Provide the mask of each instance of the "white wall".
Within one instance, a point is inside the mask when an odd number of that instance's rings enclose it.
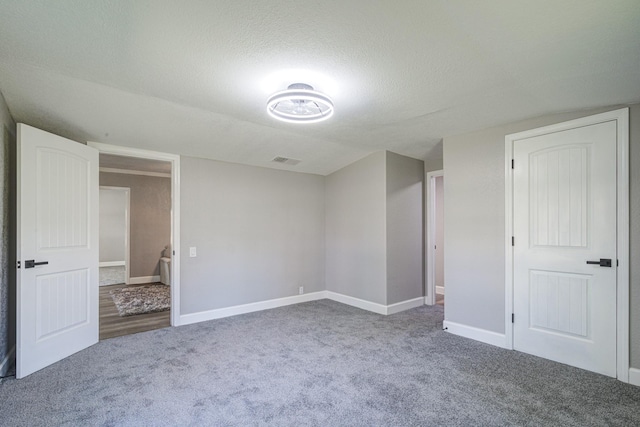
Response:
[[[386,152],[376,152],[326,177],[326,290],[376,303],[386,305],[386,292],[387,272],[386,247]]]
[[[423,226],[424,222],[423,207],[423,200],[424,162],[418,160],[386,151],[386,204],[387,260],[387,293],[386,304],[388,305],[424,296],[424,245]]]
[[[181,156],[181,315],[237,305],[297,295],[299,286],[304,286],[305,293],[325,290],[324,180],[322,176],[297,173]],[[197,247],[197,257],[189,257],[189,247]]]
[[[447,309],[445,313],[446,320],[498,333],[504,334],[505,304],[505,239],[504,186],[505,176],[504,139],[505,135],[616,109],[619,107],[611,107],[588,111],[568,113],[546,116],[461,135],[444,138],[445,203],[445,264]],[[640,366],[640,312],[640,238],[632,230],[631,239],[631,346],[632,366]],[[640,175],[637,171],[640,157],[640,104],[631,107],[631,229],[637,231],[640,215]]]
[[[126,210],[128,202],[127,194],[125,191],[101,188],[99,192],[100,205],[99,212],[99,246],[100,250],[99,259],[100,262],[108,262],[125,261],[126,227]]]

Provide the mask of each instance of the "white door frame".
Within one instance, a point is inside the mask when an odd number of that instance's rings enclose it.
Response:
[[[88,145],[97,149],[100,153],[123,156],[166,161],[171,162],[171,244],[172,248],[171,265],[171,325],[176,326],[180,325],[180,155],[145,150],[89,141]]]
[[[619,263],[617,270],[617,339],[616,354],[617,378],[624,382],[629,382],[629,231],[629,109],[623,108],[570,121],[505,136],[505,297],[505,332],[507,348],[513,349],[513,326],[512,322],[513,304],[513,248],[512,244],[513,228],[513,176],[512,163],[514,142],[518,140],[595,124],[612,121],[617,121],[617,259]]]
[[[126,201],[125,210],[125,261],[125,284],[129,284],[130,280],[130,208],[131,204],[130,199],[130,187],[104,186],[99,186],[99,190],[108,190],[121,191],[125,192]]]
[[[426,207],[426,219],[427,223],[426,227],[427,241],[425,255],[426,253],[426,289],[425,304],[432,305],[436,304],[435,291],[435,252],[434,247],[436,239],[435,233],[436,227],[436,177],[444,177],[444,170],[427,172],[426,179],[427,188]]]

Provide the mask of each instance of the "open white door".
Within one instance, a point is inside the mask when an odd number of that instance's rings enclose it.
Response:
[[[17,288],[17,322],[16,377],[21,378],[98,342],[99,322],[98,295],[98,153],[95,149],[23,124],[18,124],[18,189],[17,193],[18,225],[17,252],[19,263]]]

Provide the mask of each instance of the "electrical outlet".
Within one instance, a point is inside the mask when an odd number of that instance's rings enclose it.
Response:
[[[299,293],[301,296],[304,292],[304,288],[305,287],[301,286],[299,288]]]
[[[189,250],[189,256],[191,257],[195,257],[197,256],[196,247],[190,247]]]

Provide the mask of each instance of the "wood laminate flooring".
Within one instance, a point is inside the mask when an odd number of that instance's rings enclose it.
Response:
[[[125,317],[119,316],[117,309],[113,300],[109,294],[111,290],[125,287],[144,286],[149,284],[131,285],[117,284],[119,285],[100,286],[99,291],[100,295],[99,300],[99,338],[100,340],[162,328],[170,326],[170,311],[144,314]]]

